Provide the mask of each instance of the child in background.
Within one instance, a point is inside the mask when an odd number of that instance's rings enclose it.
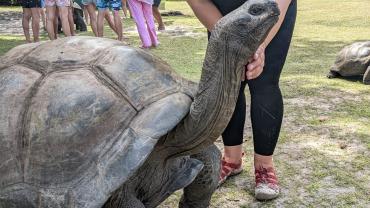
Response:
[[[98,16],[97,27],[98,37],[103,37],[104,27],[104,19],[107,14],[107,11],[108,7],[112,8],[113,12],[114,20],[114,25],[111,26],[113,30],[117,33],[118,37],[117,39],[121,41],[123,41],[122,22],[119,14],[119,10],[120,10],[122,5],[121,0],[97,0],[96,7],[97,5],[98,11]]]
[[[133,17],[135,21],[141,41],[142,41],[142,48],[146,48],[155,47],[159,45],[159,41],[158,41],[155,29],[154,16],[153,18],[152,8],[153,0],[128,0],[130,10]]]
[[[98,36],[97,27],[97,19],[95,10],[96,8],[96,0],[82,0],[82,4],[84,5],[84,10],[86,9],[87,12],[85,14],[85,20],[87,16],[91,17],[90,18],[90,25],[93,32],[95,36]],[[87,13],[88,15],[86,15]]]
[[[161,0],[154,0],[154,2],[152,8],[153,15],[158,24],[158,31],[160,31],[165,30],[165,26],[162,19],[161,14],[159,10],[159,6],[161,2]]]
[[[70,28],[71,35],[74,36],[76,35],[75,30],[75,25],[73,15],[73,5],[74,1],[72,0],[70,0],[70,6],[68,8],[68,20]]]
[[[124,16],[123,18],[129,18],[128,14],[127,1],[128,0],[121,0],[122,6],[122,8]]]
[[[42,20],[43,25],[43,29],[46,30],[46,18],[44,9],[45,7],[45,0],[40,0],[40,6],[41,4],[40,11],[40,16]]]
[[[39,41],[39,29],[40,15],[40,11],[39,9],[41,5],[39,4],[42,3],[38,0],[24,0],[22,1],[23,13],[22,24],[27,44],[32,42],[30,37],[29,28],[29,24],[32,17],[32,27],[34,43]]]

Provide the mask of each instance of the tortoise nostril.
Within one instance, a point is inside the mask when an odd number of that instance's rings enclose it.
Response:
[[[264,11],[265,13],[266,9],[263,5],[259,4],[254,4],[256,5],[252,5],[249,10],[249,13],[252,15],[256,16],[261,15]]]

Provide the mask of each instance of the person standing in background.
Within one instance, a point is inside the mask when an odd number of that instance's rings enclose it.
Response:
[[[45,7],[45,0],[40,0],[40,5],[41,5],[39,9],[40,10],[40,14],[43,25],[43,29],[46,30],[46,18],[44,9]]]
[[[136,24],[139,35],[142,42],[142,44],[141,48],[146,48],[155,47],[159,45],[159,43],[155,29],[154,16],[153,18],[152,8],[153,0],[128,0],[130,10]]]
[[[97,0],[97,4],[96,5],[98,9],[98,16],[97,27],[98,37],[103,37],[104,29],[104,18],[107,18],[106,15],[110,16],[107,9],[110,8],[113,10],[114,25],[110,25],[111,27],[116,33],[118,37],[116,38],[120,41],[123,41],[123,32],[121,19],[119,14],[119,10],[120,10],[122,5],[121,0]]]
[[[73,2],[74,4],[73,0],[70,0],[70,6],[68,8],[68,20],[70,28],[71,35],[74,36],[76,35],[75,30],[75,25],[73,17]]]
[[[161,2],[161,0],[154,0],[154,2],[152,8],[153,15],[155,19],[158,24],[158,31],[160,31],[165,30],[165,26],[162,19],[159,9],[159,6]]]
[[[121,0],[122,6],[122,8],[124,16],[123,18],[129,18],[128,12],[127,1],[128,0]]]
[[[22,21],[22,25],[24,33],[26,40],[27,44],[32,42],[30,37],[29,28],[29,24],[32,17],[32,29],[34,42],[38,42],[39,40],[39,31],[40,25],[39,27],[40,19],[40,9],[41,5],[39,0],[23,0],[22,2],[23,16]]]
[[[66,37],[71,36],[71,32],[68,17],[68,12],[70,4],[70,0],[45,0],[46,9],[47,13],[47,29],[49,37],[52,40],[56,39],[55,29],[57,29],[54,24],[57,18],[57,13],[59,14],[60,19],[62,26],[63,32]],[[56,13],[57,8],[55,7],[58,7],[58,13],[57,11]]]
[[[98,36],[97,27],[97,23],[96,8],[96,0],[82,0],[82,4],[84,5],[84,8],[86,8],[88,16],[90,17],[90,25],[93,32],[96,37]],[[85,17],[86,18],[87,14]]]

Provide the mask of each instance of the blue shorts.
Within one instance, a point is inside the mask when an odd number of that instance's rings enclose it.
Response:
[[[96,6],[98,9],[99,10],[110,8],[116,11],[120,10],[122,6],[122,4],[121,0],[97,0],[96,5]]]
[[[41,8],[45,8],[45,0],[40,0]]]

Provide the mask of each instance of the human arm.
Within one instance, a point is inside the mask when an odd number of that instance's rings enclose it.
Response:
[[[280,14],[278,22],[274,25],[267,36],[264,41],[257,50],[253,57],[249,59],[249,64],[247,65],[246,78],[249,80],[257,78],[262,72],[265,64],[265,49],[278,32],[285,18],[286,13],[291,2],[291,0],[276,0],[276,4],[277,3],[280,10]]]
[[[253,57],[249,59],[249,63],[247,67],[246,78],[249,79],[254,79],[258,77],[262,73],[265,62],[265,49],[274,37],[279,30],[282,23],[284,19],[291,0],[275,0],[280,10],[280,14],[278,22],[273,27],[264,41],[261,45],[257,50]],[[212,2],[211,0],[187,0],[187,2],[194,12],[194,13],[203,25],[210,31],[212,31],[215,25],[220,18],[222,18],[222,14],[220,12]]]
[[[208,31],[212,31],[214,27],[218,20],[222,18],[223,16],[214,4],[213,4],[211,0],[187,0],[187,2],[192,9],[195,15],[199,20],[208,30]]]

